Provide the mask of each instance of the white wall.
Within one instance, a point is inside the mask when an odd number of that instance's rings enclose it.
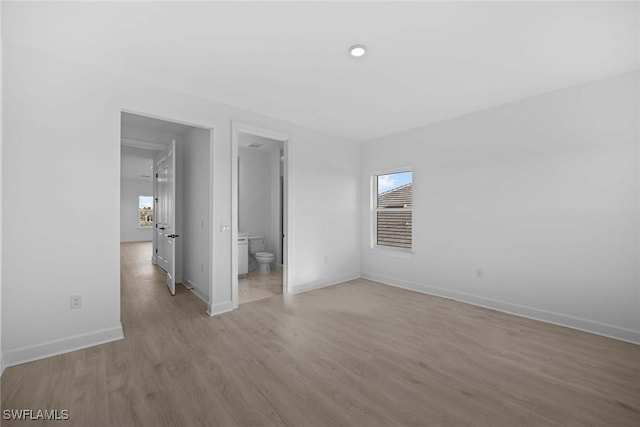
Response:
[[[359,181],[360,169],[359,163],[360,151],[356,144],[348,144],[336,138],[327,138],[323,141],[301,138],[294,134],[287,160],[293,163],[293,172],[287,183],[292,187],[291,210],[289,221],[293,221],[293,233],[287,239],[292,248],[289,261],[293,268],[293,281],[292,292],[297,292],[330,283],[335,283],[351,279],[360,275],[359,217],[353,209],[354,202],[358,206],[359,189]]]
[[[271,231],[273,222],[272,207],[275,202],[272,198],[272,155],[269,151],[246,148],[238,148],[239,164],[239,196],[238,201],[239,230],[254,235],[259,234],[265,236],[266,242],[266,251],[271,253],[275,246]]]
[[[142,229],[138,227],[139,200],[139,196],[153,196],[153,182],[150,180],[121,179],[120,216],[120,242],[127,242],[150,241],[153,239],[153,228]]]
[[[638,72],[632,72],[554,92],[362,144],[361,187],[368,188],[370,172],[404,166],[414,167],[414,255],[412,259],[395,258],[369,248],[369,194],[364,190],[361,195],[362,272],[364,276],[393,284],[571,326],[636,342],[640,341],[639,273],[638,124],[639,97]],[[484,269],[484,278],[477,278],[477,268]]]
[[[3,150],[4,133],[3,128],[4,112],[3,114],[4,106],[3,84],[4,80],[3,76],[4,62],[4,44],[2,40],[2,31],[0,31],[0,378],[4,370],[4,364],[2,332],[2,250],[3,246],[2,221],[2,207],[3,203],[2,190],[2,178],[3,174],[2,170],[3,158],[2,154]],[[0,22],[2,22],[2,2],[0,2]]]
[[[195,128],[184,135],[183,142],[179,145],[182,167],[182,179],[179,183],[179,191],[182,195],[182,228],[179,239],[182,244],[182,281],[191,287],[198,296],[207,301],[209,297],[210,257],[210,245],[209,236],[211,225],[209,212],[210,206],[210,170],[209,166],[210,152],[210,140],[209,131]]]
[[[291,277],[294,291],[359,276],[360,263],[358,217],[359,146],[343,139],[143,82],[131,80],[5,43],[4,88],[3,223],[4,231],[2,321],[5,361],[12,364],[121,337],[119,272],[120,210],[119,204],[120,158],[120,111],[125,109],[214,128],[214,192],[212,225],[214,232],[212,313],[231,309],[231,232],[220,230],[220,223],[231,223],[231,121],[236,120],[293,135],[291,143],[293,202],[291,246],[294,252]],[[33,194],[38,194],[40,204],[48,207],[48,220],[43,222],[38,211],[29,208]],[[102,200],[86,209],[77,209],[81,200],[96,193]],[[83,306],[81,310],[69,310],[69,295],[81,294]],[[46,256],[34,257],[33,247]],[[95,217],[100,217],[100,227],[95,226]],[[335,202],[329,205],[321,201],[330,199]]]

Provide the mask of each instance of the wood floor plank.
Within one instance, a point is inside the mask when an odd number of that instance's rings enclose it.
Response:
[[[640,426],[640,346],[360,279],[298,295],[278,295],[240,305],[238,310],[214,317],[206,316],[204,303],[184,287],[178,287],[176,296],[169,295],[161,271],[150,263],[150,246],[144,243],[122,244],[122,320],[126,339],[5,369],[1,382],[2,409],[70,409],[69,422],[3,421],[2,426],[54,425],[91,426],[477,426]]]

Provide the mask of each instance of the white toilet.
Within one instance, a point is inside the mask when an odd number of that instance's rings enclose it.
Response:
[[[271,264],[275,259],[275,255],[271,253],[265,251],[266,246],[265,241],[265,237],[260,235],[249,236],[249,253],[254,257],[258,264],[258,273],[267,275],[271,273]]]

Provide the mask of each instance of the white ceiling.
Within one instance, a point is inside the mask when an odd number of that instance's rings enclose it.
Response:
[[[134,139],[139,138],[139,132],[142,131],[156,137],[149,141],[167,145],[171,143],[171,138],[179,138],[195,127],[179,123],[123,112],[121,115],[121,137]]]
[[[121,117],[121,177],[127,179],[152,180],[152,172],[153,160],[160,152],[169,147],[172,139],[180,140],[181,137],[194,127],[173,122],[152,118],[130,113],[122,112]]]
[[[104,69],[357,140],[365,140],[637,68],[639,64],[639,3],[592,2],[400,3],[365,2],[347,3],[247,3],[243,2],[223,3],[112,2],[108,3],[3,3],[3,41],[23,45]],[[369,54],[358,61],[346,55],[348,46],[359,43],[369,46]]]

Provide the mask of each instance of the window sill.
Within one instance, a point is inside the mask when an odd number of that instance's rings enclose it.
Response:
[[[375,246],[370,248],[371,251],[378,254],[399,258],[410,259],[414,258],[415,253],[411,250],[400,249],[396,249],[389,247],[379,246]]]

